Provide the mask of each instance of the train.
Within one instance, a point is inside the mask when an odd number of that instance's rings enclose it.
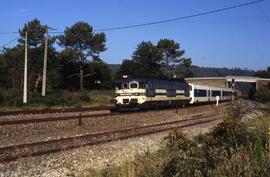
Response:
[[[202,103],[213,102],[217,100],[224,101],[232,100],[238,96],[238,91],[236,91],[231,88],[226,88],[218,87],[196,84],[189,84],[184,81],[181,82],[179,81],[164,80],[144,78],[124,78],[116,80],[115,85],[115,96],[112,101],[115,105],[115,109],[128,108],[145,108],[161,106],[186,106],[186,105]]]

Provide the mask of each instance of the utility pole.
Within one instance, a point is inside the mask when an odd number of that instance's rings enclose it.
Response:
[[[48,42],[48,27],[46,26],[45,38],[45,42],[44,55],[44,59],[43,70],[42,85],[42,96],[45,96],[46,94],[46,81],[47,65],[47,58]]]
[[[28,46],[27,41],[27,37],[28,39],[27,34],[27,30],[25,33],[25,58],[24,73],[24,81],[23,96],[23,103],[27,103],[27,47],[28,49],[27,44]]]

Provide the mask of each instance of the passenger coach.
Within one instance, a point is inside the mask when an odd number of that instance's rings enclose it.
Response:
[[[184,82],[170,81],[166,80],[146,79],[121,79],[116,81],[115,88],[115,100],[114,100],[116,107],[137,106],[135,107],[146,105],[181,105],[188,104],[190,101],[188,84]]]
[[[212,102],[217,100],[217,96],[218,96],[220,101],[232,100],[235,97],[237,97],[238,92],[233,90],[234,89],[228,88],[216,87],[204,85],[194,84],[189,84],[190,95],[191,99],[190,104],[192,104],[202,102]]]

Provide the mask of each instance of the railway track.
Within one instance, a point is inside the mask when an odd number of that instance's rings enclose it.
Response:
[[[32,110],[28,110],[10,111],[2,111],[0,112],[0,116],[22,115],[35,114],[39,114],[56,113],[64,113],[79,112],[96,111],[108,110],[113,109],[113,106],[101,106],[99,107],[80,108],[70,108],[52,109],[48,109]]]
[[[88,118],[99,117],[104,117],[118,115],[121,113],[107,113],[91,114],[87,114],[83,115],[79,113],[77,114],[79,115],[72,116],[54,117],[40,118],[24,119],[14,120],[10,120],[0,121],[0,126],[9,125],[23,124],[36,123],[48,122],[57,121],[73,120],[78,119],[76,120],[80,121],[80,119]]]
[[[0,111],[0,118],[4,116],[10,116],[27,115],[43,114],[54,113],[80,113],[92,111],[105,111],[110,110],[114,111],[115,107],[113,106],[99,106],[101,107],[97,107],[79,108],[68,108],[52,109],[48,109],[32,110],[28,110],[10,111]],[[205,104],[200,104],[203,105]],[[169,108],[164,108],[167,109]]]
[[[38,142],[1,147],[0,150],[0,162],[4,163],[14,161],[18,159],[17,158],[38,156],[51,153],[62,151],[67,149],[71,149],[81,147],[88,145],[94,145],[111,141],[119,140],[123,139],[155,133],[159,132],[166,131],[176,128],[181,128],[188,127],[211,122],[220,118],[214,117],[221,113],[215,113],[208,115],[198,115],[191,118],[174,121],[148,125],[136,127],[131,127],[123,129],[104,132],[99,132],[99,133],[79,135],[77,136]]]
[[[50,122],[57,121],[74,120],[78,120],[79,125],[82,121],[82,119],[88,119],[102,117],[114,116],[121,115],[126,115],[143,113],[150,112],[155,112],[167,110],[174,110],[177,112],[178,112],[178,108],[165,108],[167,109],[155,110],[144,110],[132,112],[113,112],[105,113],[87,114],[83,114],[80,112],[76,115],[69,116],[55,117],[37,118],[18,119],[12,120],[1,120],[0,118],[0,126],[10,125],[23,124],[35,123]]]
[[[211,113],[213,114],[203,115],[197,115],[190,118],[168,122],[146,125],[145,126],[129,127],[123,129],[87,134],[80,135],[45,141],[41,141],[32,143],[20,144],[0,147],[0,162],[4,163],[8,162],[15,161],[20,158],[25,157],[29,157],[38,156],[51,153],[59,152],[68,149],[72,149],[85,146],[94,145],[111,141],[124,139],[132,137],[145,135],[159,132],[166,131],[176,128],[181,128],[193,126],[208,123],[217,120],[222,112]],[[19,120],[7,122],[2,122],[0,125],[22,124],[26,123],[43,122],[44,119],[40,120],[40,119],[35,120],[31,119],[32,120]],[[241,110],[244,112],[249,112],[253,110],[257,107],[256,103],[252,102],[246,102],[245,109]],[[120,114],[122,113],[105,113],[107,114],[102,114],[90,115],[97,117],[111,116]],[[68,117],[57,118],[60,120],[77,119],[79,116],[72,116]],[[56,118],[49,118],[44,121],[55,121]],[[89,115],[81,115],[81,118],[89,118]],[[127,114],[134,114],[134,112],[128,112]]]

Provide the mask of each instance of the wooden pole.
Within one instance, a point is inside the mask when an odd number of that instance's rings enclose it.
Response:
[[[47,58],[48,42],[48,27],[46,27],[45,37],[45,41],[44,54],[44,59],[43,70],[42,85],[42,96],[45,96],[46,94],[46,80],[47,64]]]
[[[25,33],[25,57],[24,72],[24,80],[23,95],[23,103],[27,103],[27,49],[28,47],[27,48],[28,43],[27,45],[27,40],[28,36],[27,35],[27,30]]]

